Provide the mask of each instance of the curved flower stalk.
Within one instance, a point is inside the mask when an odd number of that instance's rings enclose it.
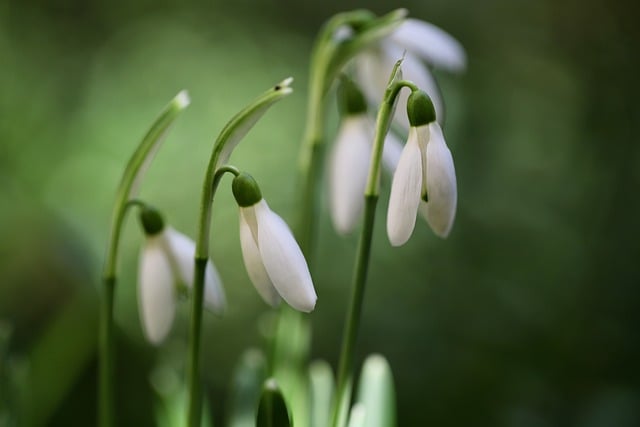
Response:
[[[282,297],[291,307],[303,312],[311,312],[315,307],[317,297],[306,261],[287,224],[271,210],[262,196],[259,187],[253,178],[245,173],[240,173],[233,181],[233,194],[240,208],[240,231],[241,247],[245,266],[249,276],[257,291],[268,304],[276,306]]]
[[[130,159],[125,169],[118,188],[111,218],[111,227],[108,239],[103,274],[103,284],[100,303],[99,360],[99,395],[98,424],[102,427],[111,427],[114,423],[113,405],[114,383],[114,321],[113,317],[117,270],[117,256],[120,238],[127,210],[130,206],[135,193],[145,172],[172,124],[178,116],[190,103],[189,97],[186,91],[181,91],[163,110],[140,143]]]
[[[401,154],[392,183],[387,220],[387,230],[390,242],[395,246],[403,245],[410,237],[414,229],[416,217],[420,204],[424,203],[425,216],[432,230],[440,237],[447,237],[451,229],[454,220],[457,201],[457,185],[452,155],[446,144],[440,126],[435,120],[435,112],[427,94],[421,91],[414,91],[410,96],[407,106],[408,117],[411,123],[408,140]]]
[[[415,19],[405,19],[397,29],[379,43],[355,58],[354,63],[355,72],[358,80],[362,85],[369,102],[377,104],[382,98],[387,85],[387,78],[397,59],[404,55],[403,68],[404,78],[413,82],[430,96],[434,105],[438,121],[442,122],[444,115],[444,106],[438,85],[427,65],[455,72],[463,71],[466,67],[466,54],[461,44],[453,37],[441,29],[427,22]],[[410,127],[406,116],[397,114],[394,118],[396,123],[406,130]],[[408,91],[400,92],[399,101],[401,105],[405,105],[408,95]]]
[[[225,126],[220,133],[215,142],[205,175],[201,196],[195,252],[195,263],[193,279],[193,292],[191,316],[189,331],[189,347],[187,380],[188,394],[187,423],[188,427],[199,427],[201,419],[200,360],[200,346],[202,319],[202,310],[206,297],[206,273],[209,260],[209,245],[213,198],[221,179],[225,172],[238,173],[233,167],[225,166],[226,161],[230,158],[233,150],[269,108],[282,99],[292,93],[291,83],[293,79],[287,78],[267,90],[235,115]]]
[[[164,341],[174,320],[176,299],[181,287],[191,288],[193,281],[193,267],[195,251],[195,241],[169,226],[165,226],[160,214],[152,208],[144,207],[139,216],[146,235],[146,240],[141,251],[138,278],[138,291],[139,311],[145,335],[149,342],[156,345]],[[224,293],[219,275],[210,259],[206,265],[204,298],[206,307],[216,313],[221,313],[226,306]]]

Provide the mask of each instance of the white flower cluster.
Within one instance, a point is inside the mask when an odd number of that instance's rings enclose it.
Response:
[[[394,115],[394,124],[409,136],[404,148],[392,129],[387,135],[383,155],[383,165],[394,174],[387,220],[387,228],[390,241],[394,246],[405,244],[414,229],[416,215],[418,210],[438,236],[445,237],[449,234],[455,215],[457,200],[456,176],[451,154],[447,146],[439,123],[444,115],[444,107],[438,87],[428,65],[453,72],[462,71],[466,66],[466,55],[460,43],[447,33],[432,24],[414,19],[406,19],[392,34],[370,49],[358,55],[352,62],[355,77],[369,105],[379,105],[386,89],[391,71],[397,60],[403,57],[402,76],[427,93],[433,105],[437,121],[418,126],[411,126],[407,114],[399,112]],[[350,233],[356,226],[364,205],[363,197],[370,161],[374,129],[372,119],[367,111],[363,110],[345,116],[342,121],[331,154],[329,176],[331,215],[334,226],[340,234]],[[407,102],[410,91],[405,89],[399,93],[398,111],[402,111]]]

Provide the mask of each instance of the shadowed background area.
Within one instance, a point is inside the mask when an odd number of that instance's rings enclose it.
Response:
[[[376,351],[388,357],[395,375],[400,426],[525,426],[628,427],[640,425],[640,292],[639,233],[640,135],[637,5],[630,1],[453,1],[405,2],[412,16],[435,23],[457,37],[467,49],[469,66],[464,75],[437,73],[447,108],[446,134],[458,173],[459,207],[453,231],[447,241],[436,238],[422,221],[407,246],[391,248],[383,224],[390,181],[384,179],[357,359]],[[181,89],[188,89],[193,102],[177,122],[145,178],[140,196],[161,209],[174,227],[194,236],[202,179],[214,139],[226,121],[256,95],[287,76],[295,76],[294,94],[271,110],[233,154],[232,163],[256,176],[270,205],[288,221],[295,219],[296,161],[303,128],[308,65],[312,41],[323,21],[344,8],[366,7],[381,14],[401,5],[391,2],[199,1],[92,2],[58,0],[0,2],[0,425],[94,425],[96,407],[97,296],[112,203],[123,168],[141,137],[163,105]],[[157,393],[175,379],[157,366],[174,366],[173,376],[182,376],[188,308],[183,301],[169,341],[156,350],[144,342],[138,315],[135,286],[138,254],[143,237],[134,215],[129,216],[120,251],[120,283],[116,297],[118,417],[122,425],[152,425]],[[205,313],[204,367],[207,393],[218,426],[224,417],[231,371],[243,348],[263,345],[260,327],[268,310],[253,289],[242,265],[236,208],[226,179],[215,201],[211,253],[226,286],[229,308],[223,319]],[[311,317],[314,331],[312,355],[336,365],[357,237],[336,237],[323,207],[314,279],[320,301]],[[327,133],[336,129],[335,113]]]

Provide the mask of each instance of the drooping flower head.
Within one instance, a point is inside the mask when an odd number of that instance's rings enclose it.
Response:
[[[424,214],[432,230],[439,236],[444,238],[449,234],[454,220],[457,201],[457,188],[455,170],[451,153],[447,146],[440,126],[435,119],[435,111],[428,95],[424,91],[412,91],[407,103],[407,114],[411,125],[407,142],[403,150],[393,177],[387,219],[387,231],[391,244],[395,246],[403,245],[412,234],[419,208],[424,210]]]
[[[187,289],[192,287],[194,271],[195,244],[193,240],[169,226],[165,226],[164,221],[158,211],[145,205],[141,210],[140,219],[146,238],[141,252],[138,277],[138,299],[140,316],[146,338],[153,344],[159,344],[166,338],[174,319],[177,296],[183,286]],[[206,264],[204,297],[207,308],[220,314],[225,308],[225,297],[220,278],[211,260]]]
[[[261,296],[269,305],[277,306],[281,297],[292,307],[299,311],[310,312],[314,309],[317,298],[306,261],[287,224],[268,207],[256,182],[249,174],[241,173],[233,180],[232,187],[234,196],[240,208],[240,239],[244,263],[250,279]]]

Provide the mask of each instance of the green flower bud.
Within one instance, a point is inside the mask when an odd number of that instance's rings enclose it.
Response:
[[[144,205],[146,206],[142,207],[140,212],[139,217],[141,224],[146,234],[150,236],[155,235],[161,232],[164,228],[164,221],[159,211],[149,206]]]
[[[434,122],[436,118],[435,110],[432,102],[428,95],[423,90],[415,90],[409,95],[407,102],[407,113],[410,124],[413,127],[422,126]]]
[[[342,76],[338,87],[337,94],[338,105],[342,115],[349,115],[365,113],[367,109],[367,104],[361,90],[353,80],[346,76]]]
[[[234,178],[232,184],[232,191],[237,203],[241,207],[247,207],[252,206],[262,200],[262,195],[259,186],[253,177],[247,173],[242,172]]]

